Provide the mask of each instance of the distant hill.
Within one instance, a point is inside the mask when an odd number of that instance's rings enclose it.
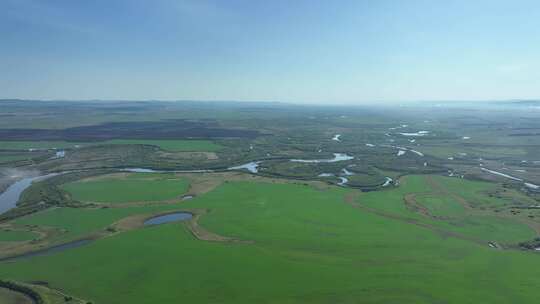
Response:
[[[540,100],[512,100],[514,101],[509,101],[501,102],[498,104],[514,106],[533,107],[540,107]]]

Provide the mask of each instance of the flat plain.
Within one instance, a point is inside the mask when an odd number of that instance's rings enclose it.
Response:
[[[515,108],[512,117],[496,108],[482,113],[482,125],[459,109],[436,111],[419,108],[400,110],[369,108],[304,109],[292,106],[230,108],[188,103],[163,113],[147,104],[148,116],[131,115],[131,120],[111,112],[73,120],[68,106],[63,114],[52,117],[44,101],[42,116],[23,127],[45,130],[63,130],[55,119],[69,115],[64,128],[90,133],[72,133],[82,138],[96,135],[95,131],[122,122],[123,127],[143,130],[140,138],[115,138],[74,148],[68,140],[42,142],[0,138],[2,155],[10,155],[1,166],[3,189],[26,177],[56,173],[23,189],[17,206],[0,216],[0,279],[22,288],[14,292],[0,286],[0,302],[12,304],[32,290],[48,303],[161,303],[182,301],[200,303],[536,303],[539,296],[540,271],[538,267],[540,224],[539,194],[534,186],[540,183],[540,137],[515,134],[538,127],[530,112]],[[189,112],[189,123],[175,122],[174,127],[208,124],[202,127],[208,138],[158,138],[148,141],[144,132],[154,132],[161,120],[184,119]],[[191,215],[183,220],[148,226],[146,220],[180,212]],[[174,130],[174,134],[187,134],[193,131]],[[21,151],[41,145],[40,151]],[[214,109],[210,122],[207,107]],[[58,148],[64,149],[65,155],[57,156]],[[42,131],[57,136],[63,132]],[[98,104],[93,113],[101,113]]]

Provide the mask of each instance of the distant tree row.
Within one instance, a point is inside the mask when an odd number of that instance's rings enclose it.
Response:
[[[533,250],[540,248],[540,237],[538,237],[533,240],[519,243],[519,246],[526,249]]]

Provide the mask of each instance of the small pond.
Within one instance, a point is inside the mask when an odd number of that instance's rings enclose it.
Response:
[[[174,212],[176,213],[171,213],[163,215],[153,217],[145,221],[144,224],[146,226],[150,226],[163,224],[171,222],[183,221],[191,219],[194,216],[190,213],[186,212]]]
[[[0,261],[8,261],[18,259],[29,258],[39,256],[48,255],[79,247],[86,245],[94,241],[90,239],[83,239],[75,241],[42,249],[16,256],[0,259]]]

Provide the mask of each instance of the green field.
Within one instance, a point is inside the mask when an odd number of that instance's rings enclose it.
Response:
[[[463,207],[461,204],[451,197],[439,196],[430,195],[417,198],[418,202],[424,206],[429,209],[430,213],[437,216],[462,216],[465,212]]]
[[[38,235],[34,233],[26,231],[12,231],[0,230],[0,242],[5,242],[22,241],[31,240],[37,237]]]
[[[4,163],[16,161],[29,159],[32,157],[28,155],[0,155],[0,163]]]
[[[486,182],[465,180],[456,178],[452,178],[440,176],[434,176],[431,178],[444,187],[446,192],[456,194],[465,199],[474,207],[497,208],[509,204],[510,202],[523,204],[527,205],[531,205],[535,204],[535,200],[521,192],[511,189],[502,189],[500,185]],[[490,193],[493,193],[498,190],[502,190],[505,191],[499,194],[502,197],[490,195]]]
[[[444,234],[427,226],[415,225],[400,217],[412,218],[442,229],[452,229],[456,232],[489,238],[495,236],[517,240],[534,234],[528,227],[509,220],[502,225],[498,218],[486,216],[472,224],[455,227],[447,222],[437,223],[407,209],[403,203],[403,194],[428,192],[433,190],[423,176],[410,176],[403,180],[401,187],[384,191],[365,193],[334,187],[323,191],[304,185],[245,182],[229,182],[202,196],[178,204],[146,207],[95,209],[56,208],[20,219],[17,224],[55,225],[79,236],[104,227],[114,221],[127,215],[176,208],[202,208],[212,210],[200,219],[200,224],[211,232],[254,242],[250,244],[234,244],[196,240],[181,222],[144,228],[101,239],[89,245],[55,254],[3,264],[0,268],[0,276],[20,281],[44,280],[74,295],[99,303],[172,303],[178,301],[196,303],[483,303],[536,303],[540,278],[537,254],[512,250],[496,250],[482,244]],[[383,210],[392,217],[355,207],[350,204]],[[491,226],[502,226],[492,232]],[[467,188],[469,181],[460,181]],[[108,191],[115,198],[114,191]]]
[[[92,209],[70,208],[53,208],[18,219],[13,222],[19,225],[37,225],[55,228],[63,232],[53,237],[50,241],[54,243],[71,241],[75,239],[81,238],[88,234],[93,233],[105,228],[114,222],[129,215],[145,213],[153,213],[177,209],[178,205],[157,205],[153,206],[136,207],[122,208],[98,208]]]
[[[218,151],[223,147],[209,140],[151,140],[149,139],[139,140],[117,139],[98,142],[78,142],[56,141],[0,141],[0,149],[13,150],[46,149],[61,149],[99,145],[114,145],[118,144],[125,145],[153,145],[159,147],[164,150],[176,152],[183,151],[196,151],[213,152]]]
[[[391,215],[399,216],[405,219],[414,219],[452,233],[457,233],[487,242],[494,241],[505,243],[514,243],[531,239],[536,235],[534,230],[518,221],[507,218],[500,218],[496,213],[477,210],[465,210],[457,198],[464,200],[470,205],[487,209],[499,207],[508,202],[501,199],[489,197],[485,191],[494,188],[495,184],[438,176],[408,176],[403,178],[401,187],[392,191],[376,192],[369,192],[361,197],[361,202],[367,206],[386,212]],[[432,215],[445,217],[437,221],[407,208],[403,201],[403,197],[410,193],[418,193],[417,202],[428,209]],[[426,179],[433,179],[437,184],[437,188],[430,184]],[[455,194],[450,197],[450,193]]]
[[[41,149],[50,149],[57,148],[55,149],[73,148],[77,145],[85,145],[88,143],[81,143],[61,141],[0,141],[0,148],[8,150],[18,150]]]
[[[423,146],[417,149],[426,154],[432,155],[438,157],[445,158],[452,157],[456,157],[460,156],[460,153],[465,153],[471,157],[522,157],[526,155],[527,151],[523,148],[508,146],[482,147],[478,147],[463,145],[450,145],[447,144],[439,146]]]
[[[188,182],[183,179],[176,178],[172,175],[168,174],[155,174],[151,175],[143,174],[129,174],[128,176],[114,177],[104,177],[97,180],[85,180],[68,183],[63,185],[63,189],[70,193],[73,198],[79,201],[119,203],[149,201],[158,201],[178,198],[188,189]]]
[[[169,151],[177,152],[182,151],[196,151],[213,152],[218,151],[224,147],[209,140],[122,140],[118,140],[111,140],[103,142],[103,144],[137,144],[152,145],[157,146],[164,150]]]

